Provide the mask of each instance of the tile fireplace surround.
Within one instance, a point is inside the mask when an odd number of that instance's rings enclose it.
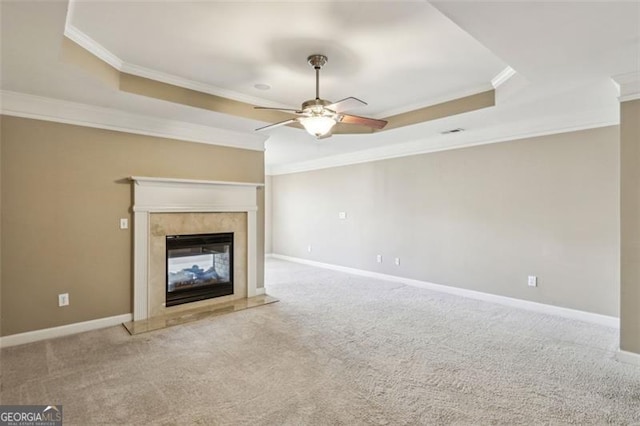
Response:
[[[257,247],[257,188],[264,185],[260,183],[245,183],[132,176],[134,192],[133,219],[134,235],[134,289],[133,320],[137,321],[189,309],[252,297],[263,293],[263,289],[257,289],[256,261]],[[165,273],[165,235],[206,233],[234,232],[235,245],[234,252],[234,294],[166,308],[164,299]]]

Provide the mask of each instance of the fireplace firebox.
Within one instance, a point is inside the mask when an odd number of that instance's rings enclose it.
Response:
[[[167,272],[166,285],[166,307],[233,294],[233,233],[217,233],[215,234],[181,235],[166,235],[166,268]]]

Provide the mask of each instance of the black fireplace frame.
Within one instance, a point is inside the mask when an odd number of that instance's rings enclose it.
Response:
[[[165,306],[167,307],[234,294],[233,286],[234,278],[234,232],[228,232],[226,233],[204,234],[172,235],[167,235],[165,239]],[[229,282],[219,283],[192,288],[169,291],[169,251],[173,249],[195,247],[205,244],[221,244],[219,243],[230,244],[229,257]]]

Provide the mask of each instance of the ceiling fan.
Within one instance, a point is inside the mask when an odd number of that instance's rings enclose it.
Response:
[[[316,75],[316,95],[315,99],[304,101],[300,109],[289,109],[262,107],[258,106],[254,109],[273,110],[281,111],[297,115],[298,117],[272,124],[256,129],[258,131],[272,128],[297,122],[301,124],[308,133],[319,139],[327,138],[331,136],[331,130],[337,123],[354,124],[362,125],[375,129],[383,129],[388,121],[364,117],[343,113],[346,111],[358,107],[367,105],[367,103],[354,97],[349,97],[334,103],[320,98],[319,95],[319,71],[327,62],[327,57],[319,54],[314,54],[307,58],[308,63],[315,69]]]

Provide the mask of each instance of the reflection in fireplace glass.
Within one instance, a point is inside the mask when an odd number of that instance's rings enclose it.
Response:
[[[195,287],[229,281],[229,267],[228,263],[229,255],[229,245],[206,246],[197,250],[193,249],[179,249],[171,251],[171,256],[169,260],[169,277],[168,290],[171,291],[182,289]]]
[[[226,233],[222,234],[188,235],[167,236],[167,295],[166,306],[170,306],[225,295],[233,294],[232,273],[233,233]]]

